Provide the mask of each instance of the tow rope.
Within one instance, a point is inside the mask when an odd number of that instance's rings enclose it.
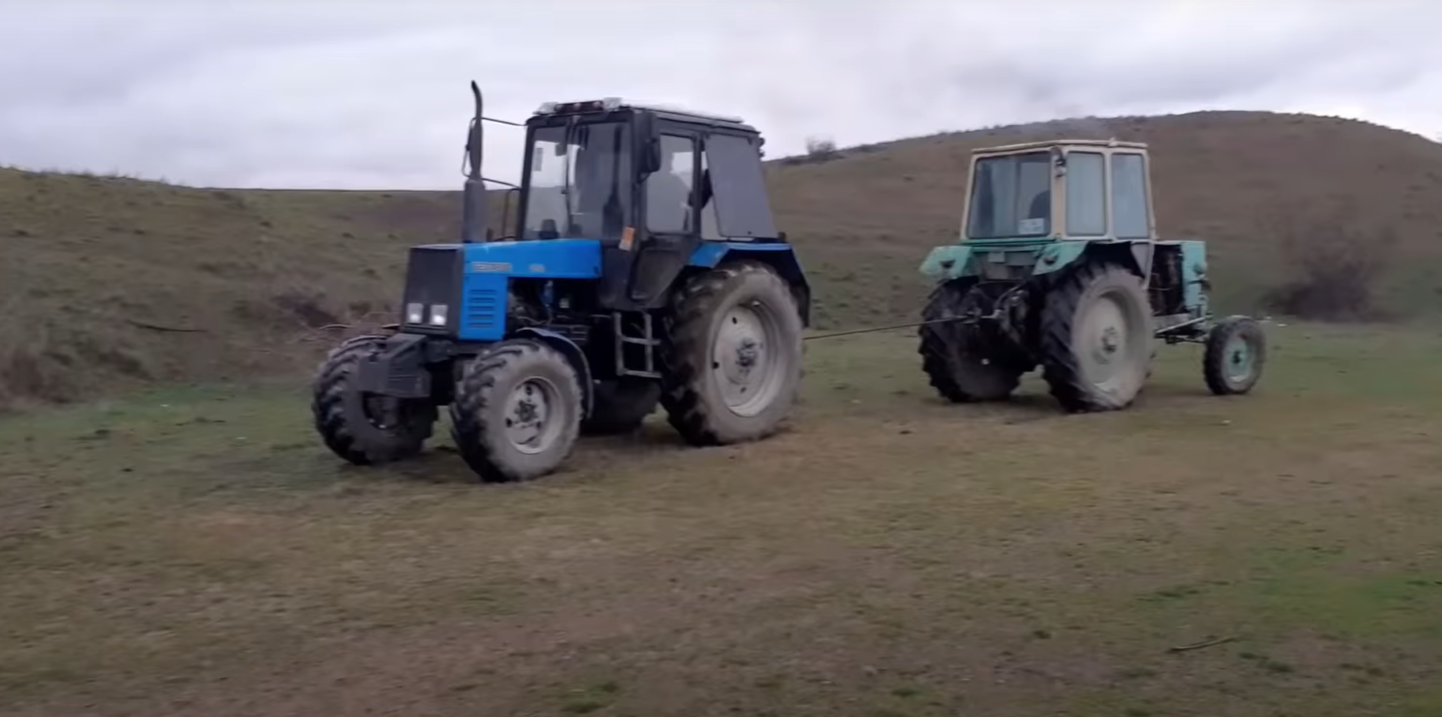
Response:
[[[927,325],[962,321],[969,317],[953,317],[948,318],[894,325],[844,331],[803,337],[803,341],[826,339],[861,334],[909,328],[915,328]]]

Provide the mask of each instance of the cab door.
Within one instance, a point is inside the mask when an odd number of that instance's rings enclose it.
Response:
[[[700,213],[697,204],[701,141],[700,134],[667,127],[660,136],[661,167],[646,177],[640,192],[644,229],[639,235],[626,298],[639,307],[656,308],[664,302],[672,284],[686,265],[700,242]]]

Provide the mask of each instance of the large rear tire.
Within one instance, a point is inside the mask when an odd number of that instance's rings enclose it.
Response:
[[[1017,387],[1024,371],[1004,361],[994,344],[995,338],[987,335],[983,327],[954,322],[924,324],[919,329],[920,344],[918,350],[923,358],[923,370],[928,376],[931,384],[943,398],[956,403],[970,402],[997,401],[1008,398]],[[939,321],[965,315],[970,292],[977,290],[966,283],[948,282],[933,291],[923,311],[923,322]]]
[[[520,339],[495,343],[465,365],[450,410],[453,439],[462,458],[485,483],[530,480],[553,472],[570,456],[579,432],[582,394],[576,370],[562,353],[539,341]]]
[[[593,405],[590,417],[582,421],[581,432],[585,435],[605,435],[627,433],[636,430],[657,407],[661,393],[661,383],[651,379],[622,378],[598,382],[593,389]]]
[[[1210,390],[1217,395],[1235,395],[1248,393],[1259,380],[1266,360],[1267,349],[1265,335],[1260,324],[1250,317],[1234,316],[1221,321],[1210,331],[1206,343],[1204,357],[1204,378]]]
[[[1041,324],[1042,371],[1052,394],[1066,410],[1074,412],[1118,410],[1131,405],[1149,376],[1153,353],[1153,324],[1150,305],[1139,277],[1119,264],[1088,262],[1068,271],[1047,294]]]
[[[313,384],[311,406],[315,428],[328,448],[342,459],[357,465],[376,465],[407,459],[419,454],[430,436],[438,413],[434,404],[426,400],[396,398],[363,393],[355,385],[356,369],[361,361],[384,348],[387,339],[382,336],[360,336],[346,341],[331,351],[320,367]]]
[[[796,400],[803,372],[802,319],[790,287],[770,266],[754,261],[728,262],[715,269],[691,278],[673,299],[672,307],[665,318],[659,355],[663,388],[661,400],[670,424],[692,445],[723,445],[764,438],[777,432]]]

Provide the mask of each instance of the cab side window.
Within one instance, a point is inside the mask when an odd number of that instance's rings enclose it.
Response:
[[[1145,158],[1139,153],[1116,153],[1112,155],[1114,229],[1117,238],[1148,238],[1150,234],[1150,219],[1147,204]]]
[[[673,135],[661,135],[662,168],[651,174],[646,181],[646,223],[649,231],[657,233],[683,234],[694,231],[693,224],[692,196],[696,185],[695,178],[696,144],[692,138]]]

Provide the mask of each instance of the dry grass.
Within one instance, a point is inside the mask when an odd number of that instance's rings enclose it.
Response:
[[[1079,417],[1060,416],[1035,383],[1008,406],[944,406],[928,393],[906,338],[858,338],[811,345],[806,406],[789,433],[763,443],[722,449],[685,450],[660,423],[636,437],[585,442],[564,473],[525,486],[478,486],[443,444],[415,463],[381,471],[343,468],[308,432],[304,394],[293,389],[172,391],[140,400],[0,421],[0,712],[9,715],[677,714],[866,715],[1431,715],[1440,708],[1442,564],[1434,524],[1442,499],[1438,466],[1442,384],[1436,334],[1278,327],[1272,365],[1257,395],[1231,400],[1204,395],[1194,349],[1171,349],[1144,401],[1126,413]],[[1221,637],[1234,642],[1172,655],[1167,648]]]

